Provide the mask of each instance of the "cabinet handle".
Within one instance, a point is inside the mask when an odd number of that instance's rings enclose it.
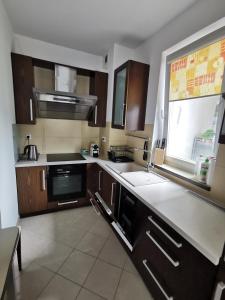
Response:
[[[96,104],[95,109],[95,126],[97,124],[97,120],[98,108]]]
[[[221,300],[223,295],[223,291],[225,291],[225,283],[223,282],[219,282],[216,287],[216,288],[213,300]]]
[[[146,231],[146,235],[147,235],[150,240],[151,238],[151,240],[164,255],[171,263],[174,267],[178,267],[180,265],[179,261],[174,261],[168,254],[159,244],[152,236],[150,233],[150,231]]]
[[[93,200],[91,198],[89,199],[92,206],[95,212],[98,216],[101,215],[100,211],[98,210],[97,209],[93,202]]]
[[[167,300],[173,300],[173,297],[172,296],[168,296],[164,289],[156,278],[152,271],[150,269],[147,264],[147,259],[144,259],[142,262],[145,267],[150,275],[151,275],[152,278],[159,288]]]
[[[69,205],[70,204],[74,204],[80,202],[77,200],[73,200],[75,201],[62,202],[58,202],[58,206]]]
[[[34,120],[33,117],[33,102],[31,98],[30,99],[30,120],[33,121]]]
[[[100,170],[99,173],[99,192],[101,189],[101,176],[102,170]]]
[[[115,183],[116,182],[112,183],[111,190],[111,206],[113,206],[113,202],[114,192],[114,186],[117,184]]]
[[[45,170],[42,170],[42,190],[45,191],[46,189],[46,182],[45,178],[46,178],[45,174]]]
[[[122,115],[122,126],[125,126],[125,117],[126,109],[126,105],[124,102],[123,106]]]
[[[169,235],[154,221],[152,216],[149,216],[148,219],[155,227],[161,231],[161,233],[162,233],[174,244],[177,248],[181,248],[182,247],[182,243],[179,243],[177,242]]]

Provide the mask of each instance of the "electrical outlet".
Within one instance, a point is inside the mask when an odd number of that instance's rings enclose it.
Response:
[[[26,139],[29,140],[33,139],[32,138],[32,137],[31,133],[30,133],[26,135]]]

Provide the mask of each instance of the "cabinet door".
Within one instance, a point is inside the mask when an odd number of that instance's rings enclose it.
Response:
[[[138,130],[144,131],[145,117],[147,97],[148,84],[149,72],[149,65],[134,61],[130,60],[115,70],[114,79],[114,99],[113,103],[112,128],[125,129],[133,131]]]
[[[217,275],[216,281],[215,284],[214,295],[213,300],[225,300],[225,249],[224,247],[224,252],[222,257],[221,258],[219,268]]]
[[[17,168],[16,170],[17,180],[18,202],[20,215],[24,215],[42,211],[47,209],[47,195],[46,172],[46,167],[26,167],[22,168]]]
[[[106,125],[106,117],[107,99],[108,79],[108,75],[107,73],[99,72],[95,71],[94,76],[91,76],[90,81],[90,94],[92,95],[96,95],[98,98],[98,100],[94,110],[91,115],[89,122],[88,121],[89,126],[96,127],[105,127]]]
[[[13,76],[14,92],[15,104],[16,124],[35,124],[35,110],[32,91],[34,84],[34,79],[33,70],[32,59],[33,58],[17,54],[12,54],[12,68]]]
[[[127,86],[126,115],[126,129],[131,131],[136,130],[140,130],[140,131],[144,130],[147,98],[148,85],[149,75],[149,65],[133,61],[129,61],[128,69],[129,71]]]
[[[122,129],[125,127],[125,122],[126,104],[126,100],[127,80],[127,65],[123,65],[122,68],[120,68],[115,71],[114,80],[114,95],[113,110],[112,123],[112,127]]]
[[[98,176],[99,166],[95,163],[91,164],[87,164],[87,191],[88,195],[86,196],[90,196],[90,195],[94,196],[95,192],[97,192],[99,187],[98,181],[98,177],[96,178],[97,174]]]
[[[102,197],[104,201],[109,208],[112,212],[113,216],[114,215],[117,190],[117,183],[115,179],[105,171],[103,169],[102,180]]]

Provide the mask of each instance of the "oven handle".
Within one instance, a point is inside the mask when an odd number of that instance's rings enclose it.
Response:
[[[75,201],[62,202],[58,202],[58,206],[61,206],[70,204],[74,204],[80,202],[77,200],[73,200]]]
[[[59,175],[64,174],[70,174],[72,172],[70,171],[65,171],[61,170],[63,171],[56,171],[56,174],[61,174]]]

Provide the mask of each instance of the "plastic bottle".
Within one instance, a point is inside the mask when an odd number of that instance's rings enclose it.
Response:
[[[200,177],[201,181],[205,183],[207,182],[207,178],[209,167],[209,160],[207,157],[203,163],[202,161],[200,172]]]
[[[204,155],[200,155],[197,159],[195,167],[195,172],[194,170],[195,177],[197,180],[201,180],[200,175],[201,165],[204,161],[205,160],[203,156]]]
[[[215,157],[211,157],[209,160],[209,167],[208,171],[207,182],[206,180],[207,185],[211,186],[213,178],[215,167],[216,163],[216,159]]]

